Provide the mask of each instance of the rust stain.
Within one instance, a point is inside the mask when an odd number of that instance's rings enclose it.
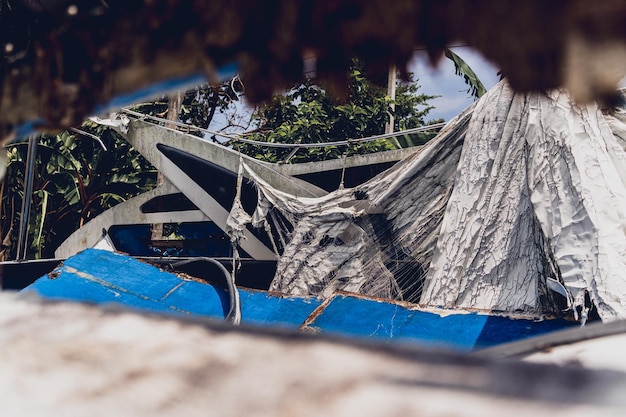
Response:
[[[55,269],[47,274],[48,278],[52,280],[56,279],[60,276],[61,272],[64,267],[64,262],[61,262]]]
[[[307,318],[304,322],[299,328],[299,330],[308,331],[315,331],[313,332],[319,331],[314,328],[309,327],[323,312],[333,299],[335,298],[336,294],[333,294],[332,296],[324,300]]]

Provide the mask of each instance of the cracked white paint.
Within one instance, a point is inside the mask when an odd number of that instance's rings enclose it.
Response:
[[[584,304],[584,291],[588,291],[602,318],[606,320],[626,318],[626,156],[597,105],[576,105],[563,91],[530,95],[516,94],[502,82],[477,106],[467,134],[453,192],[449,202],[422,300],[428,304],[513,311],[545,311],[549,303],[545,287],[545,277],[553,275],[545,248],[547,244],[554,257],[561,279],[577,305]]]
[[[401,274],[410,275],[416,286],[425,278],[421,301],[423,305],[514,312],[539,317],[558,312],[545,282],[548,277],[563,283],[576,307],[582,305],[587,291],[604,321],[626,317],[626,155],[623,148],[626,129],[619,116],[605,118],[596,105],[577,105],[562,90],[544,94],[517,94],[503,81],[452,123],[422,151],[354,190],[340,190],[320,199],[298,199],[276,192],[261,181],[256,183],[268,201],[295,225],[271,289],[291,294],[327,294],[339,289],[381,297],[400,298]],[[382,232],[388,235],[385,242],[368,214],[350,207],[358,192],[386,214]],[[393,273],[388,251],[423,268],[427,273],[421,275],[413,269]],[[331,244],[323,244],[324,238],[330,238]]]

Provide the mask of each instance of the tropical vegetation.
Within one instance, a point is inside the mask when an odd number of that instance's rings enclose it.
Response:
[[[102,149],[99,143],[86,136],[63,132],[56,135],[44,135],[39,138],[29,223],[27,259],[52,257],[54,249],[76,229],[109,207],[147,190],[154,186],[156,177],[155,169],[123,139],[114,130],[88,122],[81,128],[100,137],[107,150]],[[1,249],[0,256],[2,260],[15,259],[26,169],[27,142],[17,142],[8,146],[8,161],[7,172],[0,188],[1,205],[0,218]]]
[[[246,134],[247,138],[262,142],[279,143],[319,143],[367,137],[383,133],[392,114],[394,122],[393,131],[409,129],[440,121],[426,121],[427,114],[434,108],[428,102],[435,97],[419,93],[420,86],[412,74],[397,84],[396,96],[393,102],[384,88],[371,84],[359,63],[355,62],[349,75],[348,95],[344,101],[338,101],[331,97],[323,86],[310,79],[304,80],[284,94],[275,96],[271,102],[243,115],[234,109],[245,88],[238,78],[218,85],[206,84],[180,94],[175,106],[171,97],[136,105],[134,110],[207,129],[219,113],[224,127],[248,130],[251,125],[256,128]],[[107,150],[89,136],[66,132],[53,135],[43,135],[39,139],[28,233],[27,259],[52,257],[55,248],[75,230],[100,213],[114,205],[155,186],[158,176],[154,168],[112,129],[87,122],[81,128],[100,138]],[[26,169],[27,142],[16,142],[7,147],[8,161],[7,172],[0,186],[0,260],[15,259]],[[430,139],[435,134],[421,133],[372,142],[296,150],[254,146],[235,141],[230,144],[250,156],[270,161],[311,161],[418,145]],[[451,50],[445,53],[455,64],[456,72],[463,77],[475,98],[484,93],[484,88],[469,66]],[[202,136],[201,132],[190,128],[190,133]]]
[[[349,77],[347,96],[342,102],[330,95],[324,87],[311,79],[306,79],[289,90],[286,94],[276,95],[270,103],[261,106],[253,113],[253,121],[258,127],[245,135],[247,139],[269,143],[312,144],[368,137],[384,133],[386,124],[390,122],[390,115],[394,116],[394,131],[408,129],[425,125],[428,112],[434,108],[427,102],[436,97],[420,93],[418,81],[410,73],[408,79],[398,83],[395,101],[388,97],[386,89],[371,83],[358,62],[354,62]],[[297,162],[322,160],[340,157],[346,155],[360,154],[394,149],[423,143],[431,138],[432,134],[418,134],[393,140],[383,139],[371,142],[355,143],[340,147],[336,146],[300,149],[293,153],[293,149],[269,147],[239,143],[234,144],[241,152],[257,158],[272,162],[284,161]]]

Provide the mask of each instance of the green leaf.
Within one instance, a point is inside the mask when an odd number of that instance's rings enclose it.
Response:
[[[48,202],[50,194],[44,190],[39,190],[33,193],[33,194],[39,197],[40,201],[36,217],[35,230],[35,235],[31,247],[34,247],[36,251],[36,258],[41,258],[41,253],[43,249],[44,239],[43,241],[44,228],[46,217],[48,210]]]
[[[445,51],[445,56],[451,60],[455,66],[455,73],[458,75],[463,77],[465,84],[469,86],[468,93],[471,93],[475,98],[479,98],[486,93],[486,89],[476,74],[466,62],[450,49],[446,48]]]

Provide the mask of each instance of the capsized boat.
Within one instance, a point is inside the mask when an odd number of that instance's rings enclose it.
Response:
[[[177,315],[202,316],[233,321],[238,315],[242,324],[262,326],[281,326],[309,332],[334,334],[352,338],[370,338],[433,346],[440,346],[463,351],[476,350],[576,326],[576,324],[563,319],[538,321],[531,318],[518,317],[514,318],[487,312],[434,309],[424,309],[412,304],[383,300],[351,293],[338,292],[327,298],[288,296],[266,291],[237,288],[238,300],[231,293],[231,289],[183,274],[172,273],[129,256],[101,249],[88,249],[68,259],[52,272],[24,289],[23,293],[35,293],[47,299],[77,301],[102,304],[115,303],[142,310]],[[204,268],[212,267],[205,260]]]

